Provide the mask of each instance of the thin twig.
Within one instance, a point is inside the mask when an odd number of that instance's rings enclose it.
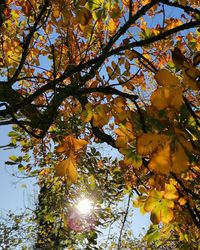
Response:
[[[120,231],[120,235],[119,236],[117,250],[121,250],[121,240],[123,231],[127,218],[129,210],[130,203],[132,192],[130,192],[128,199],[126,211],[124,217]]]

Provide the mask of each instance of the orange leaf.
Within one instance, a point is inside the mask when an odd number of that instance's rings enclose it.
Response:
[[[67,162],[69,160],[65,160],[60,162],[56,165],[55,164],[56,175],[61,177],[66,176],[66,172]]]
[[[71,185],[71,184],[76,182],[78,178],[78,174],[76,166],[76,162],[74,158],[71,156],[66,160],[68,160],[67,165],[66,171],[67,177],[67,184]]]
[[[55,166],[56,174],[57,176],[62,177],[66,177],[67,184],[69,184],[69,185],[76,182],[78,177],[78,173],[76,167],[76,162],[73,156],[70,156],[69,158],[65,160],[60,162]]]
[[[75,151],[78,150],[79,150],[86,146],[88,142],[82,139],[77,139],[73,137],[72,140],[73,140],[73,144]]]
[[[171,168],[170,150],[170,143],[168,142],[156,152],[154,154],[149,164],[150,169],[151,169],[158,173],[164,174],[168,174],[170,172]]]

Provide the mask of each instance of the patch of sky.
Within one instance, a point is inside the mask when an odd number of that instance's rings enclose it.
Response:
[[[36,181],[35,178],[25,178],[19,174],[18,169],[16,165],[6,165],[4,162],[9,161],[9,157],[13,155],[20,156],[21,152],[19,148],[14,148],[4,147],[10,143],[10,139],[7,135],[11,130],[11,126],[4,126],[0,131],[0,191],[1,189],[0,196],[0,210],[6,211],[8,210],[12,210],[14,211],[27,208],[28,207],[30,208],[34,206],[35,193],[37,192],[37,186],[35,185]]]

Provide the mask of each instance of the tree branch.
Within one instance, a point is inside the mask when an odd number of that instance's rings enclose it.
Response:
[[[195,13],[199,15],[200,15],[200,10],[196,9],[198,8],[193,8],[190,6],[186,5],[182,5],[177,2],[178,1],[174,2],[170,2],[169,0],[160,0],[160,2],[161,2],[165,5],[166,5],[179,8],[183,10],[187,13],[189,14],[191,12]]]
[[[156,36],[151,37],[147,39],[142,40],[133,42],[126,45],[123,45],[117,48],[112,50],[107,54],[107,58],[113,55],[115,55],[127,49],[131,49],[137,47],[142,47],[148,45],[166,38],[171,35],[183,30],[191,29],[200,25],[200,21],[190,21],[190,22],[183,24],[169,30],[163,32]],[[97,59],[93,59],[93,61],[95,60]]]
[[[102,64],[105,60],[114,55],[118,55],[121,52],[125,50],[134,48],[138,47],[142,47],[148,45],[166,38],[169,36],[174,34],[180,31],[190,29],[196,27],[200,25],[200,21],[192,21],[187,23],[186,23],[169,30],[163,32],[156,36],[151,37],[147,39],[142,40],[133,42],[126,45],[123,45],[111,50],[112,51],[103,50],[102,54],[99,56],[93,59],[91,59],[84,63],[82,63],[73,67],[70,67],[63,75],[56,79],[56,83],[62,82],[63,81],[70,76],[85,69],[90,67],[94,65],[96,66],[94,70],[94,71],[98,69]],[[97,66],[94,64],[98,64],[98,66]],[[108,48],[107,45],[106,48]]]
[[[34,34],[40,21],[48,6],[50,1],[46,0],[45,1],[45,2],[41,9],[41,10],[38,16],[35,21],[34,25],[30,28],[30,31],[26,38],[25,43],[23,45],[23,50],[20,62],[18,67],[15,72],[13,76],[9,81],[10,85],[12,85],[18,77],[21,72],[22,69],[24,65],[26,58],[28,54],[29,47]]]

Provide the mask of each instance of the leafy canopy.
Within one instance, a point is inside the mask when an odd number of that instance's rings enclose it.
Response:
[[[11,141],[10,146],[21,146],[21,156],[11,156],[7,165],[18,165],[18,171],[25,176],[35,176],[40,188],[35,220],[38,224],[36,242],[36,247],[40,248],[47,245],[51,248],[58,246],[72,246],[87,238],[89,249],[97,247],[97,228],[102,222],[119,220],[119,213],[113,213],[112,201],[115,206],[128,195],[129,199],[128,205],[133,204],[144,213],[149,212],[151,216],[152,226],[147,233],[145,240],[152,241],[159,239],[158,244],[171,235],[185,244],[195,248],[200,226],[198,187],[199,167],[199,157],[200,113],[199,109],[200,71],[198,66],[200,61],[200,41],[199,30],[200,20],[199,1],[147,0],[108,0],[49,0],[6,0],[0,2],[0,30],[1,34],[0,45],[0,126],[13,124],[13,129],[9,134]],[[83,192],[94,199],[97,208],[89,220],[78,221],[72,210],[74,203]],[[113,161],[100,157],[99,152],[92,148],[95,143],[106,143],[117,150],[121,155],[121,160]],[[124,218],[118,242],[118,250],[124,243],[129,248],[121,239],[127,214]],[[76,231],[82,231],[81,237]],[[171,12],[176,13],[173,18]]]

